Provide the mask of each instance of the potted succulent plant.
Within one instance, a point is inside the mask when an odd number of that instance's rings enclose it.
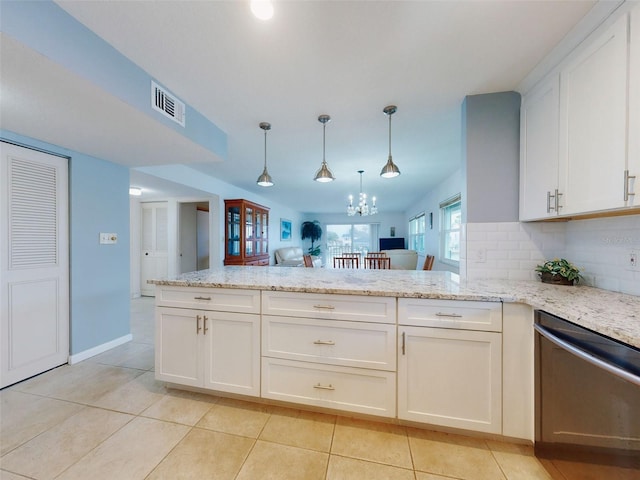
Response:
[[[541,282],[546,283],[564,285],[573,285],[581,279],[580,271],[577,267],[565,259],[561,259],[555,258],[555,259],[547,261],[541,265],[537,265],[535,270],[540,274]]]

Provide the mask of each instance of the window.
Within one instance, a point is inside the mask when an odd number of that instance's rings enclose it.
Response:
[[[423,212],[409,220],[409,249],[414,250],[420,253],[424,253],[425,249],[425,232],[426,226],[425,213]]]
[[[341,225],[331,224],[326,226],[326,240],[327,244],[326,261],[326,265],[331,266],[333,263],[333,256],[340,256],[344,253],[349,252],[360,253],[363,258],[368,251],[378,251],[379,228],[379,224],[343,224]]]
[[[440,204],[441,218],[441,259],[446,263],[455,265],[459,265],[460,253],[461,217],[461,196],[458,194]]]

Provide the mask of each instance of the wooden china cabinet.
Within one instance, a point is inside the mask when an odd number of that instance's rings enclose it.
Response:
[[[243,199],[225,200],[225,254],[224,265],[254,265],[264,266],[269,265],[268,236],[269,208]]]

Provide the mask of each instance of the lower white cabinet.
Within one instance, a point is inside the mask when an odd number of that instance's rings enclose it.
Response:
[[[401,298],[398,302],[398,418],[430,424],[498,434],[502,432],[502,304],[497,302],[436,300]]]
[[[271,399],[393,418],[396,414],[396,298],[281,292],[262,292],[262,397]]]
[[[386,417],[395,417],[395,390],[396,376],[394,372],[327,365],[265,357],[262,359],[262,397],[271,399],[368,414]]]
[[[252,396],[260,396],[260,315],[165,307],[156,307],[156,346],[155,369],[157,379],[178,384]]]
[[[402,326],[399,331],[398,392],[398,418],[436,425],[493,433],[501,433],[502,398],[501,379],[501,334],[493,332]]]

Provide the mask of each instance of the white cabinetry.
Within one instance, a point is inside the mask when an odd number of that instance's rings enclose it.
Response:
[[[260,396],[260,338],[259,291],[252,291],[225,289],[197,289],[157,286],[156,329],[156,347],[155,370],[157,379],[179,384],[253,396]]]
[[[521,147],[520,220],[538,220],[556,216],[574,216],[635,208],[636,212],[640,201],[635,194],[640,176],[640,48],[640,6],[631,11],[607,22],[590,36],[535,88],[523,96],[521,114]]]
[[[399,342],[398,363],[398,418],[437,425],[499,434],[502,430],[502,367],[501,350],[502,304],[490,302],[445,301],[399,298],[398,303]]]
[[[627,87],[628,16],[624,15],[605,31],[597,34],[594,39],[587,39],[588,44],[561,70],[560,117],[560,184],[565,186],[563,214],[571,214],[612,209],[625,206],[623,195],[624,172],[626,167]]]
[[[640,4],[630,12],[630,31],[629,74],[628,146],[627,169],[626,201],[628,206],[640,206],[640,85]]]
[[[559,94],[559,76],[556,74],[546,80],[523,98],[521,110],[521,140],[520,177],[520,220],[532,220],[541,219],[558,215],[562,205],[561,198],[562,193],[558,185],[558,142]]]
[[[271,399],[395,418],[396,348],[396,298],[278,292],[263,292],[262,302],[263,322],[262,347],[262,397]]]

